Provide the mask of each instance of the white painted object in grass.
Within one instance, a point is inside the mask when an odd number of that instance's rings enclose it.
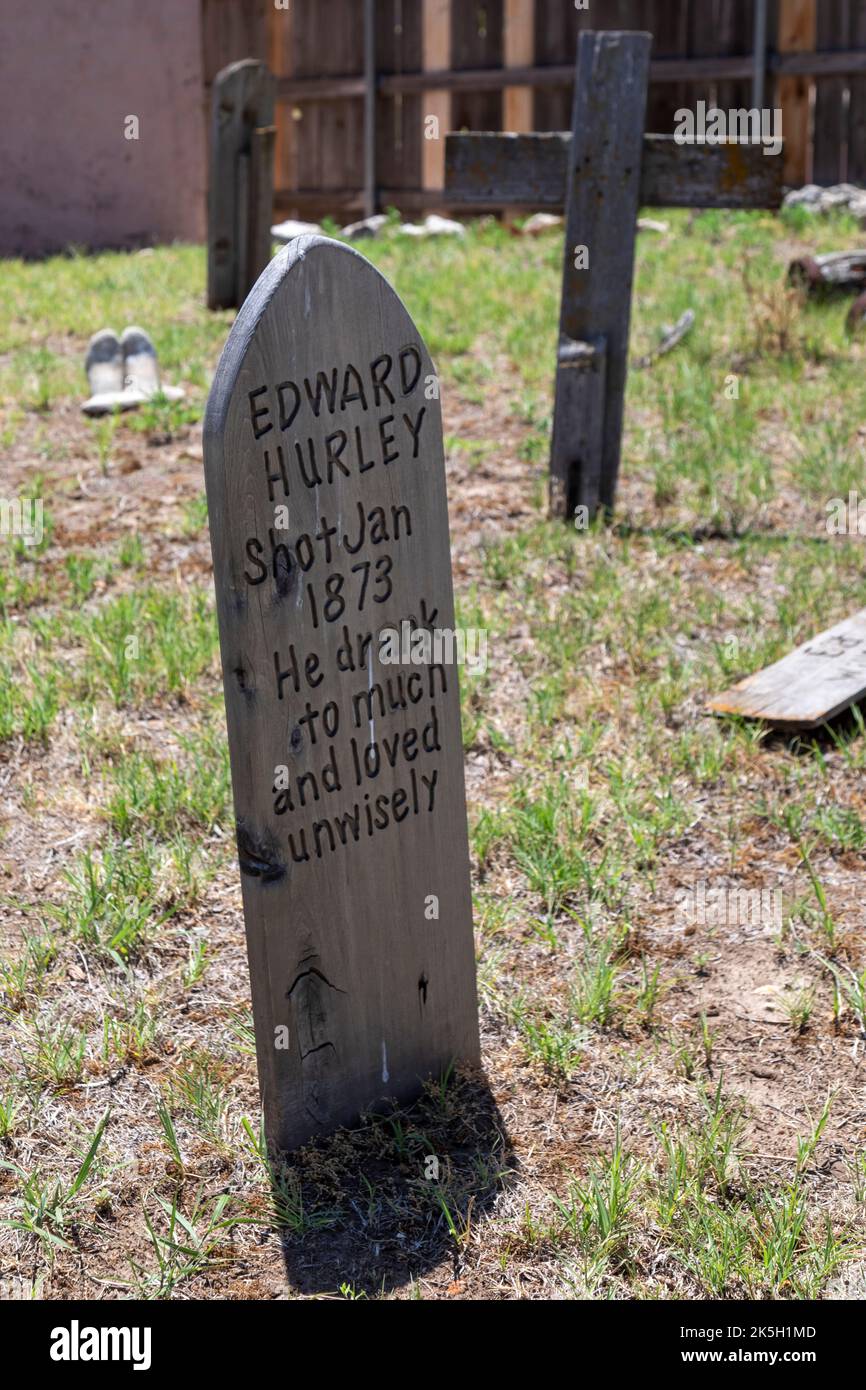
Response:
[[[436,214],[429,214],[422,224],[403,223],[398,229],[401,234],[418,238],[425,238],[443,236],[456,236],[463,237],[467,234],[465,226],[460,222],[442,217]]]
[[[340,235],[350,240],[354,240],[375,237],[387,226],[389,219],[386,214],[377,214],[343,227]]]
[[[320,224],[289,219],[270,227],[270,231],[273,239],[283,244],[287,244],[298,236],[308,234],[316,234],[321,232]]]
[[[110,330],[104,329],[94,334],[90,341],[85,363],[91,395],[82,405],[83,412],[91,417],[129,410],[160,396],[170,401],[181,400],[185,394],[182,388],[161,385],[156,352],[149,335],[140,328],[131,325],[125,329],[120,339]]]
[[[521,229],[521,235],[537,236],[549,231],[559,229],[564,226],[564,219],[562,215],[543,212],[538,212],[529,217]]]

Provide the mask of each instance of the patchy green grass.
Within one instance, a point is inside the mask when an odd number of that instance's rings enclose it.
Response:
[[[200,425],[208,384],[232,316],[204,310],[204,255],[191,247],[0,266],[0,432],[13,496],[45,500],[42,540],[0,537],[0,902],[10,925],[0,948],[0,1248],[25,1288],[48,1296],[271,1297],[288,1285],[294,1294],[780,1299],[831,1295],[846,1268],[862,1263],[866,1163],[857,1059],[866,1031],[866,964],[861,909],[866,833],[866,729],[858,710],[827,730],[792,739],[702,716],[704,699],[866,602],[863,538],[828,534],[827,507],[864,478],[863,345],[844,336],[844,301],[805,302],[785,285],[786,261],[799,250],[836,250],[858,234],[845,218],[667,212],[668,233],[639,235],[631,358],[652,348],[662,325],[692,307],[696,326],[674,353],[629,376],[620,499],[614,525],[579,531],[546,520],[546,473],[562,240],[524,239],[485,221],[460,242],[384,238],[363,248],[401,292],[441,372],[459,622],[487,632],[489,668],[461,682],[486,1078],[441,1077],[414,1108],[376,1117],[275,1167],[261,1141],[200,460]],[[140,322],[154,335],[165,379],[187,386],[185,402],[102,423],[79,419],[85,343],[94,329]],[[739,892],[776,892],[772,915],[730,909]],[[722,892],[722,911],[684,914],[683,898]]]

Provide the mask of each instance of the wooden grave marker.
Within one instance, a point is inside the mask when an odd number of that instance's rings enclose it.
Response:
[[[707,712],[719,715],[736,715],[763,720],[777,728],[793,731],[816,728],[866,697],[866,609],[862,609],[798,647],[778,661],[743,680],[707,703]]]
[[[643,134],[651,39],[650,33],[588,30],[579,34],[571,132],[546,134],[447,134],[446,139],[446,198],[453,205],[566,209],[566,226],[550,469],[551,514],[569,519],[583,506],[589,517],[613,510],[620,462],[637,211],[640,205],[712,208],[776,208],[782,201],[782,162],[759,143],[687,144],[670,135]]]
[[[272,260],[239,312],[217,369],[205,418],[205,469],[259,1074],[269,1140],[284,1151],[357,1118],[360,1111],[388,1097],[409,1098],[455,1060],[478,1061],[479,1049],[464,781],[457,671],[451,663],[392,664],[380,634],[455,629],[441,417],[435,368],[405,306],[375,268],[354,250],[321,236],[301,236]]]
[[[273,209],[274,115],[276,81],[264,63],[246,58],[219,71],[213,83],[208,200],[208,249],[207,302],[210,309],[239,307],[270,259]]]

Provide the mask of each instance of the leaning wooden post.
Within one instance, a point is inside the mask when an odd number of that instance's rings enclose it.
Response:
[[[615,495],[621,443],[637,213],[639,204],[651,35],[646,33],[586,32],[579,37],[566,196],[566,232],[551,460],[550,499],[552,514],[569,518],[582,506],[592,518],[600,506],[611,510]]]
[[[244,59],[223,69],[215,78],[213,92],[208,205],[208,307],[212,309],[239,307],[270,257],[270,226],[273,202],[273,161],[275,80],[264,63]]]

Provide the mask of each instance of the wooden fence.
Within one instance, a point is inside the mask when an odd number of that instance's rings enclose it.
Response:
[[[275,204],[280,215],[348,217],[394,204],[406,212],[444,205],[444,134],[450,130],[563,130],[569,127],[577,34],[584,28],[645,29],[653,34],[647,130],[670,133],[676,110],[703,100],[722,107],[782,107],[786,183],[855,181],[866,184],[866,0],[591,0],[584,10],[570,0],[287,0],[285,9],[259,0],[234,0],[230,24],[236,34],[246,29],[257,49],[241,53],[222,48],[222,61],[248,56],[265,59],[277,77]],[[226,28],[226,0],[203,0],[205,11],[218,11]]]

